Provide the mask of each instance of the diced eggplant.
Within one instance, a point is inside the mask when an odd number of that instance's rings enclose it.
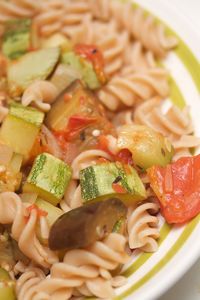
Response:
[[[123,203],[119,199],[113,198],[102,202],[97,202],[88,204],[78,208],[72,210],[64,214],[55,222],[51,228],[49,238],[49,245],[50,249],[55,250],[60,250],[64,249],[66,250],[85,247],[89,246],[97,240],[101,240],[102,239],[113,230],[115,223],[122,218],[125,218],[127,209]]]

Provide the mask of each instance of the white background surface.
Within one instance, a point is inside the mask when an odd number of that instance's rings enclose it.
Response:
[[[165,294],[158,300],[200,300],[200,259],[187,274],[186,273],[182,279]],[[177,10],[187,18],[190,24],[193,28],[200,35],[200,0],[154,0],[157,1],[165,1],[169,3],[174,6]],[[196,42],[200,44],[200,39]],[[183,259],[184,261],[184,256]]]

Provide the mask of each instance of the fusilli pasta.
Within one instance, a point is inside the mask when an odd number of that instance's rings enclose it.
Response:
[[[158,68],[154,68],[144,72],[132,73],[132,74],[117,76],[113,77],[107,85],[98,92],[98,96],[100,101],[109,109],[114,111],[118,109],[119,107],[124,106],[132,107],[139,100],[146,100],[155,95],[159,95],[165,98],[169,93],[169,87],[167,79],[168,75],[165,69]]]
[[[4,1],[4,0],[0,2],[0,23],[4,23],[9,20],[11,19],[18,18],[33,17],[39,10],[39,4],[37,1],[25,0],[20,0]]]
[[[36,226],[38,223],[37,217],[37,213],[36,209],[32,209],[29,216],[27,209],[27,205],[23,204],[19,196],[12,192],[5,192],[0,194],[0,224],[12,224],[11,231],[12,237],[16,240],[21,251],[28,257],[33,260],[41,266],[48,267],[52,264],[58,261],[57,255],[47,247],[43,246],[36,235]]]
[[[166,55],[167,51],[176,46],[177,40],[173,37],[167,37],[164,31],[164,27],[155,23],[154,17],[150,16],[145,16],[144,12],[142,8],[133,8],[131,2],[123,3],[122,2],[113,0],[109,1],[100,1],[102,0],[92,1],[92,10],[95,17],[100,18],[107,21],[112,17],[116,20],[119,27],[127,30],[132,37],[140,41],[145,48],[153,52],[156,56],[162,57]]]
[[[146,203],[142,204],[135,208],[130,208],[128,214],[127,226],[128,234],[129,245],[131,249],[134,249],[139,248],[144,251],[149,252],[154,252],[157,250],[158,246],[156,240],[159,236],[158,222],[158,218],[150,213],[149,211],[153,211],[154,213],[158,212],[159,208],[157,204],[149,202],[150,203]]]
[[[81,191],[80,186],[77,182],[76,180],[72,180],[69,184],[69,185],[65,193],[64,197],[60,203],[60,208],[61,206],[62,210],[66,212],[70,210],[78,207],[82,205]]]
[[[55,100],[58,93],[57,88],[51,82],[47,81],[35,81],[26,89],[22,97],[22,103],[25,107],[33,103],[37,107],[43,111],[46,112],[51,108],[51,103]]]
[[[200,145],[200,139],[192,135],[193,131],[193,127],[191,119],[189,114],[189,110],[187,106],[181,110],[177,107],[175,105],[171,104],[169,109],[164,113],[163,106],[163,102],[158,98],[153,98],[138,106],[134,113],[133,119],[134,123],[146,125],[161,133],[169,139],[172,143],[176,151],[175,160],[183,154],[187,156],[191,155],[189,149]],[[131,114],[127,115],[130,124],[131,120]]]
[[[96,242],[86,250],[82,249],[72,250],[67,252],[64,257],[63,262],[54,264],[51,269],[49,276],[43,280],[37,281],[38,277],[36,273],[29,275],[30,281],[26,280],[27,277],[24,272],[20,280],[26,284],[24,290],[22,283],[18,289],[19,300],[25,299],[28,300],[39,300],[62,299],[63,295],[68,300],[71,296],[75,287],[76,287],[81,294],[92,295],[102,298],[111,298],[114,294],[112,287],[112,283],[109,270],[114,270],[119,264],[128,262],[129,258],[125,251],[126,240],[123,236],[116,233],[112,233],[103,241],[98,241]],[[25,289],[27,285],[31,285],[29,289]],[[37,277],[32,282],[32,276]]]
[[[71,168],[72,166],[73,174],[73,179],[79,179],[79,174],[80,170],[81,170],[96,163],[99,158],[102,157],[108,160],[112,160],[112,157],[107,153],[105,151],[99,150],[93,149],[95,150],[88,150],[83,152],[76,157],[72,163]]]

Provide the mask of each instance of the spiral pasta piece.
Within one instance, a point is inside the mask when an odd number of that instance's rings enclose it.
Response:
[[[154,68],[143,72],[134,73],[124,76],[122,75],[113,77],[107,85],[98,92],[98,97],[101,102],[109,109],[115,111],[121,106],[126,106],[131,107],[139,100],[146,100],[155,95],[159,95],[165,98],[169,93],[169,87],[167,78],[168,74],[166,70],[159,68]]]
[[[182,155],[186,156],[191,155],[189,149],[200,145],[200,138],[192,135],[193,131],[193,126],[192,121],[189,114],[189,109],[186,105],[182,110],[172,104],[169,109],[165,113],[163,110],[163,103],[160,98],[156,97],[145,102],[138,106],[134,113],[133,117],[133,121],[138,124],[146,125],[157,131],[161,133],[169,139],[172,143],[176,151],[174,159],[178,158]],[[129,122],[131,122],[131,117],[129,113]]]
[[[157,204],[148,202],[150,203],[144,203],[140,205],[136,208],[130,208],[128,214],[127,226],[129,245],[131,249],[135,249],[138,248],[146,252],[154,252],[156,251],[158,247],[156,239],[159,238],[158,219],[157,217],[150,214],[149,210],[154,212],[154,213],[158,212],[159,208]]]
[[[46,80],[46,81],[39,80],[34,82],[25,90],[21,101],[24,106],[29,106],[32,102],[37,107],[43,111],[46,112],[51,109],[51,105],[49,105],[55,101],[58,91],[56,87],[50,82]]]
[[[98,241],[86,249],[80,249],[68,251],[64,257],[63,262],[59,263],[56,263],[51,267],[50,276],[42,280],[32,288],[32,281],[30,282],[31,288],[26,290],[23,294],[23,298],[19,298],[19,300],[23,299],[30,300],[36,300],[64,299],[60,297],[65,296],[64,300],[71,297],[74,288],[78,288],[78,291],[82,294],[87,294],[96,296],[100,298],[108,298],[114,295],[112,284],[110,280],[111,276],[108,271],[113,270],[122,263],[125,263],[129,261],[129,256],[125,253],[126,237],[116,233],[112,233],[102,241]]]
[[[60,203],[60,208],[61,206],[62,210],[66,212],[81,206],[82,205],[81,190],[80,186],[76,180],[71,180],[71,181],[68,186],[66,191],[64,197]]]
[[[143,71],[147,69],[156,67],[156,60],[155,62],[154,54],[150,51],[149,50],[147,51],[144,50],[142,45],[141,42],[139,42],[137,41],[129,45],[125,51],[124,57],[125,55],[125,65],[127,65],[123,68],[121,72],[124,74],[127,74],[133,72],[133,71],[137,72],[139,71]]]
[[[4,1],[4,0],[0,2],[0,23],[4,23],[10,19],[19,18],[33,17],[39,10],[39,3],[34,1],[28,0],[18,0]]]
[[[139,40],[145,48],[153,52],[156,56],[161,57],[165,56],[168,50],[169,50],[177,45],[177,41],[176,38],[166,36],[163,25],[157,25],[153,16],[146,16],[142,8],[134,8],[131,2],[123,3],[119,1],[112,0],[110,1],[103,0],[91,1],[91,7],[93,15],[98,18],[108,21],[109,19],[114,18],[117,22],[120,28],[126,29],[132,37]]]
[[[34,267],[29,267],[24,270],[24,272],[17,281],[16,284],[16,295],[17,293],[18,300],[27,299],[32,299],[32,297],[31,295],[33,290],[37,284],[46,277],[42,270],[38,268]]]
[[[112,160],[112,157],[107,153],[105,151],[93,149],[94,150],[87,150],[78,155],[73,161],[71,166],[73,171],[73,179],[79,179],[79,172],[83,169],[89,166],[96,164],[97,160],[101,157],[102,157],[108,160]]]
[[[0,194],[0,224],[12,224],[11,231],[12,236],[18,243],[19,248],[26,256],[42,266],[47,267],[54,263],[58,261],[56,254],[47,247],[43,246],[40,242],[36,235],[36,226],[38,223],[37,211],[33,208],[28,216],[27,206],[23,203],[18,195],[12,192],[5,192]],[[48,226],[47,221],[46,222],[46,226]]]

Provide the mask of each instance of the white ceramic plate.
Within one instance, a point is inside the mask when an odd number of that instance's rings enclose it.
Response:
[[[128,279],[128,283],[117,291],[117,295],[114,300],[130,299],[145,300],[155,299],[161,295],[177,281],[192,265],[197,260],[200,255],[200,214],[189,223],[180,227],[167,225],[162,218],[160,222],[161,228],[161,237],[159,241],[159,250],[153,254],[143,254],[134,252],[133,260],[129,266],[125,269],[124,274]],[[192,115],[196,135],[200,136],[200,46],[200,39],[195,31],[183,17],[178,12],[173,10],[172,3],[167,5],[161,1],[151,0],[138,0],[137,2],[155,16],[162,22],[166,24],[168,32],[177,36],[179,40],[179,45],[176,50],[169,55],[164,64],[171,74],[171,93],[170,100],[174,102],[182,108],[186,102],[191,108],[191,117]]]

